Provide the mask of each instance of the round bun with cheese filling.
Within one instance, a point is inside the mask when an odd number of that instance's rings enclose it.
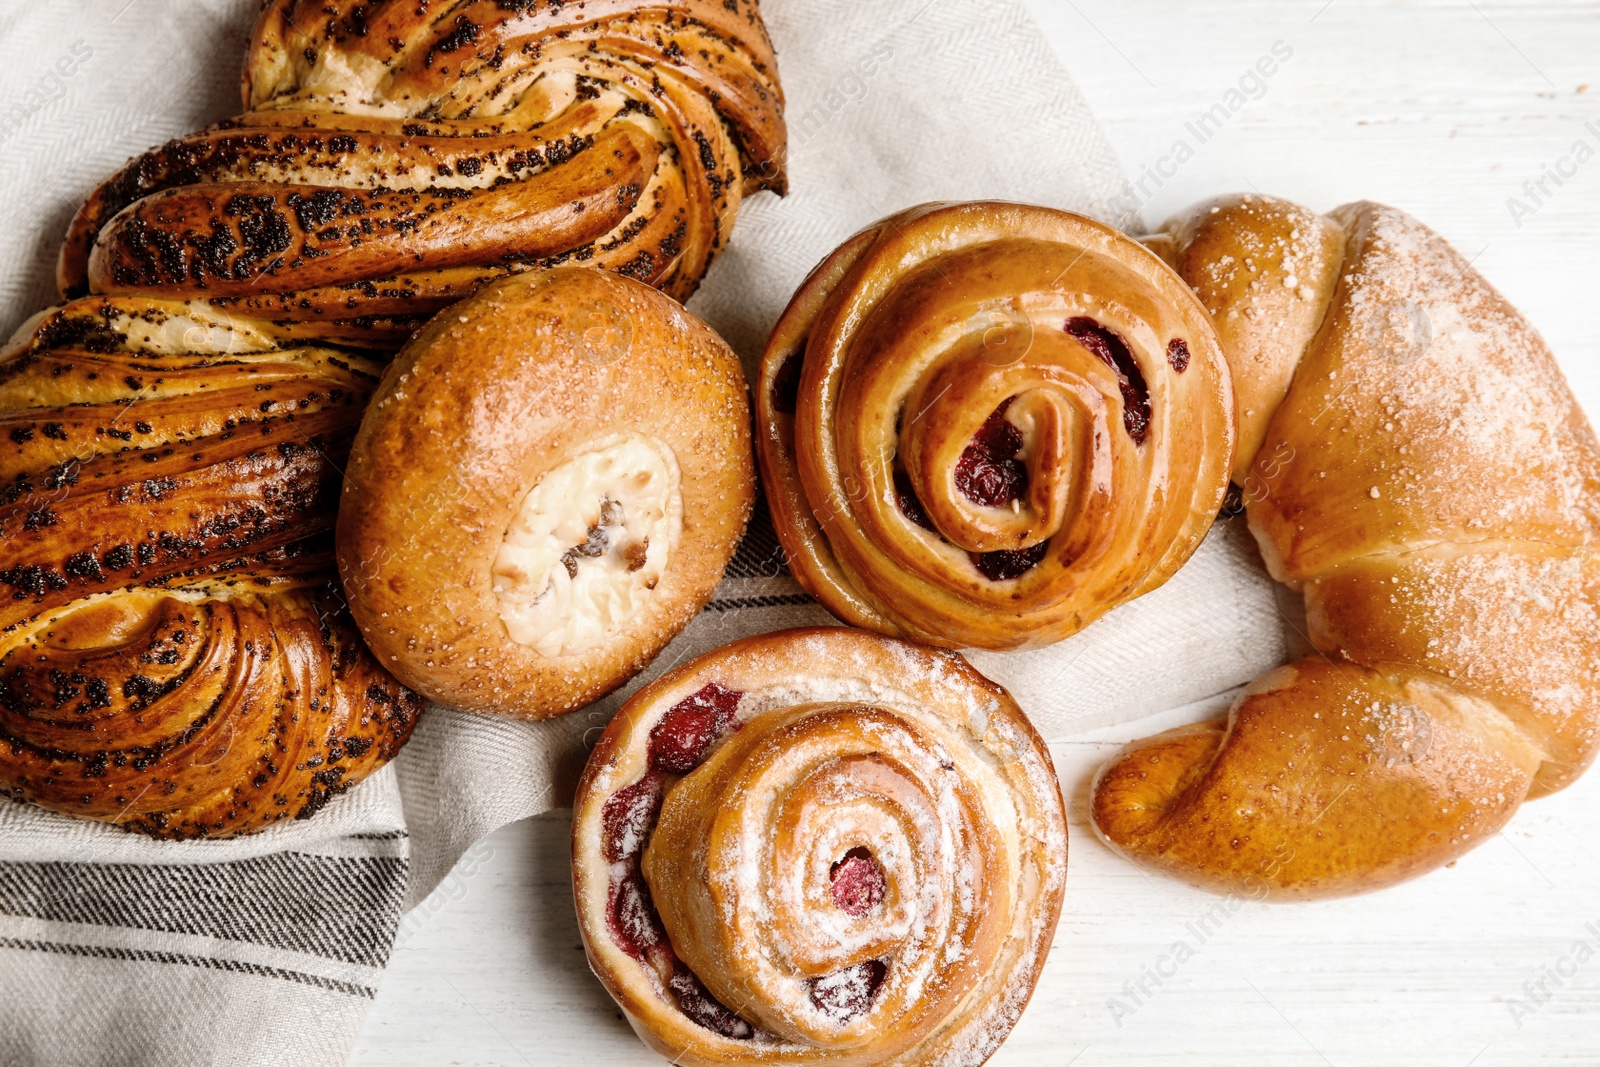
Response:
[[[576,709],[614,690],[643,668],[708,601],[746,526],[754,496],[747,396],[736,356],[709,327],[649,286],[595,269],[564,268],[505,278],[434,318],[402,351],[378,388],[352,449],[336,533],[340,571],[357,623],[381,662],[414,689],[450,707],[537,719]]]

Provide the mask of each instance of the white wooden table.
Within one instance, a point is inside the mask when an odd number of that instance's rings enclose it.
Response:
[[[1368,197],[1405,207],[1451,238],[1546,334],[1590,413],[1600,415],[1600,157],[1577,162],[1576,142],[1600,156],[1600,3],[1498,0],[1235,0],[1028,0],[1137,181],[1147,166],[1175,174],[1147,179],[1146,220],[1153,224],[1193,200],[1225,191],[1261,189],[1324,208]],[[1437,1065],[1444,1067],[1600,1062],[1600,771],[1566,793],[1525,807],[1506,832],[1449,869],[1381,895],[1316,905],[1272,906],[1250,903],[1217,913],[1219,899],[1142,874],[1102,848],[1083,821],[1087,776],[1120,743],[1216,709],[1187,708],[1052,746],[1074,809],[1066,912],[1033,1004],[993,1063],[1002,1067],[1133,1064]],[[410,917],[354,1059],[362,1065],[654,1063],[585,967],[570,898],[565,812],[506,827],[473,850],[437,895]],[[1293,53],[1215,135],[1200,144],[1184,124],[1214,105],[1279,41]],[[1568,172],[1536,199],[1523,187],[1554,170]],[[1195,151],[1180,168],[1162,162],[1182,139]],[[1178,942],[1194,955],[1172,966]],[[1509,197],[1532,210],[1514,219]]]

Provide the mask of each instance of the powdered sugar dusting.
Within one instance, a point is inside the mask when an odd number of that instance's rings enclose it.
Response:
[[[1505,538],[1580,545],[1595,534],[1600,514],[1592,487],[1600,483],[1600,457],[1593,436],[1542,339],[1444,240],[1401,212],[1376,206],[1357,219],[1343,287],[1325,342],[1301,369],[1295,390],[1274,424],[1294,456],[1266,502],[1270,512],[1297,516],[1294,528],[1272,528],[1293,578],[1303,578],[1340,562],[1349,548],[1347,515],[1360,514],[1378,549]],[[1360,472],[1360,479],[1327,477],[1330,449],[1337,449],[1340,469]]]
[[[878,1063],[976,1065],[999,1045],[1025,1003],[1053,931],[1064,874],[1065,830],[1059,786],[1044,750],[1008,699],[956,657],[850,631],[797,633],[784,644],[781,666],[756,655],[707,664],[659,700],[655,714],[632,720],[630,748],[644,744],[674,700],[712,682],[741,693],[732,725],[683,781],[701,783],[686,793],[667,774],[659,826],[646,831],[645,867],[669,940],[713,1003],[734,1005],[752,1033],[726,1039],[757,1042],[780,1057],[888,1043]],[[620,869],[639,848],[636,826],[652,821],[648,774],[613,794],[607,808],[618,833],[607,854]],[[666,978],[649,982],[703,1031],[707,1024]],[[657,855],[662,833],[672,835],[671,856]],[[650,763],[636,752],[618,765],[641,767]],[[681,851],[689,839],[705,843],[693,853]]]

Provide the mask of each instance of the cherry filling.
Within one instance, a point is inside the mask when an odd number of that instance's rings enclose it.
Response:
[[[636,869],[616,886],[611,914],[612,935],[622,949],[637,961],[654,965],[660,971],[670,971],[667,988],[677,1001],[681,1011],[695,1023],[729,1038],[744,1040],[754,1036],[754,1027],[711,996],[695,974],[677,959],[663,930],[642,875]]]
[[[800,349],[785,359],[774,376],[771,394],[773,410],[781,413],[792,414],[797,410],[798,392],[803,364],[803,354],[804,344]]]
[[[681,1011],[696,1024],[732,1039],[747,1040],[754,1036],[754,1027],[711,996],[694,973],[679,964],[666,985],[677,1000]]]
[[[986,553],[969,553],[969,559],[984,577],[992,581],[1001,581],[1015,579],[1026,573],[1044,559],[1048,549],[1048,542],[1041,542],[1029,548],[1016,550],[1002,550]]]
[[[1136,444],[1143,444],[1147,436],[1152,415],[1148,388],[1141,371],[1125,341],[1117,334],[1088,317],[1074,317],[1067,322],[1064,330],[1116,373],[1124,403],[1123,419],[1126,432]]]
[[[1022,443],[1022,432],[1003,418],[1009,399],[988,418],[958,462],[956,477],[957,487],[973,502],[990,506],[1002,506],[1025,493],[1027,488],[1027,469],[1014,458]],[[1014,579],[1029,571],[1043,559],[1048,549],[1048,542],[1044,542],[1027,549],[968,554],[973,564],[986,579],[994,581]],[[938,533],[916,493],[907,472],[897,467],[893,475],[897,507],[909,521],[931,532]]]
[[[1003,507],[1020,498],[1027,492],[1027,468],[1015,458],[1024,443],[1021,431],[1003,417],[1011,402],[1009,397],[987,419],[959,458],[955,473],[955,484],[959,491],[974,503],[991,507]]]
[[[1180,338],[1174,338],[1169,343],[1166,354],[1169,363],[1177,373],[1181,374],[1187,369],[1191,357],[1186,341]]]
[[[756,1036],[754,1027],[714,998],[695,975],[677,957],[664,930],[640,866],[640,858],[659,817],[667,782],[665,774],[687,774],[702,763],[715,743],[734,729],[737,705],[743,694],[712,682],[671,708],[650,732],[648,752],[652,769],[636,782],[609,797],[602,810],[602,853],[608,862],[625,864],[625,872],[612,882],[607,921],[613,940],[627,955],[669,977],[666,986],[685,1016],[696,1024],[732,1039],[745,1040]]]
[[[613,938],[622,950],[641,963],[661,949],[670,953],[666,937],[643,876],[635,865],[628,875],[614,885],[608,919]]]
[[[619,862],[634,859],[641,853],[658,818],[664,794],[664,783],[661,774],[652,771],[637,782],[615,793],[606,801],[602,813],[602,824],[605,837],[602,843],[602,852],[609,862]]]
[[[879,960],[869,960],[812,981],[810,995],[813,1005],[841,1025],[867,1012],[887,973],[887,966]]]
[[[927,515],[911,484],[908,473],[902,468],[895,468],[894,479],[897,505],[906,518],[914,524],[932,532],[937,532],[933,524]]]
[[[651,731],[649,742],[650,763],[654,769],[673,774],[687,774],[702,762],[713,743],[731,731],[741,693],[729,690],[713,682],[673,707]]]
[[[830,870],[831,894],[835,906],[853,917],[862,917],[878,906],[885,896],[886,884],[882,870],[866,847],[851,848]]]

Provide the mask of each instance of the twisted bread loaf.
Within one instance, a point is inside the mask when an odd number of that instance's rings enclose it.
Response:
[[[702,657],[642,689],[614,718],[591,757],[574,806],[574,876],[580,923],[590,963],[649,1046],[682,1064],[977,1065],[1007,1036],[1032,992],[1057,924],[1066,870],[1065,810],[1046,748],[1008,694],[957,656],[839,627],[749,637]]]
[[[573,261],[614,269],[685,299],[696,288],[748,191],[784,188],[782,100],[771,47],[754,0],[472,0],[439,6],[405,0],[281,0],[264,5],[245,61],[245,115],[147,153],[97,189],[73,221],[60,261],[59,280],[64,295],[115,292],[195,299],[277,323],[294,336],[393,346],[430,314],[464,296],[484,280],[524,268]]]
[[[407,739],[421,702],[382,671],[361,643],[338,591],[329,543],[342,461],[378,368],[325,348],[285,348],[271,332],[193,306],[132,298],[88,298],[37,316],[0,355],[0,535],[6,544],[0,604],[0,790],[48,808],[170,837],[231,836],[316,812],[329,798],[383,765]]]
[[[848,241],[810,275],[775,328],[757,381],[758,452],[776,527],[796,578],[832,612],[852,625],[950,647],[1025,648],[1061,640],[1124,601],[1160,586],[1187,559],[1209,528],[1226,491],[1233,430],[1227,369],[1204,310],[1173,273],[1138,243],[1091,219],[1043,208],[982,202],[919,207],[885,220]]]
[[[1541,337],[1445,240],[1398,210],[1368,203],[1350,204],[1325,217],[1281,200],[1239,196],[1200,206],[1153,239],[1210,308],[1235,369],[1241,442],[1251,449],[1237,464],[1253,529],[1272,574],[1304,594],[1312,656],[1256,680],[1235,705],[1230,718],[1135,743],[1100,772],[1093,812],[1102,835],[1132,858],[1208,887],[1229,890],[1256,878],[1277,896],[1307,898],[1375,889],[1447,864],[1504,826],[1524,799],[1567,786],[1591,762],[1600,743],[1600,571],[1594,546],[1600,511],[1600,453],[1593,433]]]

